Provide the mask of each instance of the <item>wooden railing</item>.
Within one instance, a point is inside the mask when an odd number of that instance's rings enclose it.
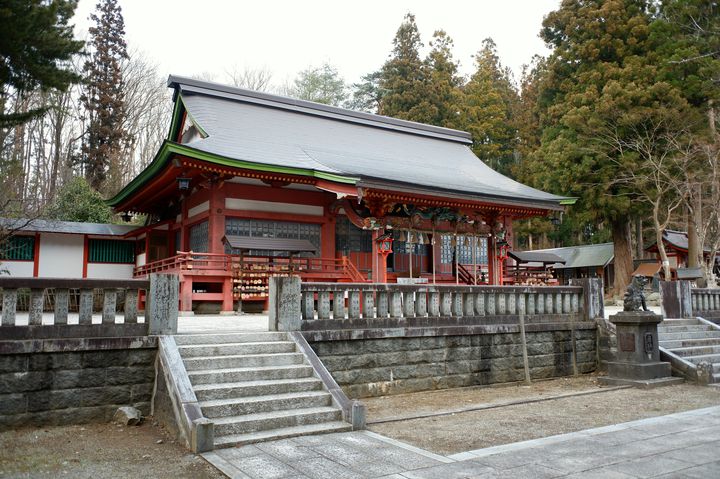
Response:
[[[416,285],[349,283],[301,283],[301,314],[304,321],[333,319],[342,320],[384,318],[452,317],[515,316],[553,316],[557,317],[573,315],[580,316],[583,312],[583,288],[579,286],[548,287],[496,286]]]
[[[158,273],[188,271],[221,271],[230,272],[233,259],[233,255],[211,253],[179,252],[175,256],[151,262],[134,268],[134,277],[144,277],[152,273]]]
[[[93,309],[93,298],[96,291],[100,291],[103,296],[102,309],[102,324],[116,324],[118,291],[124,291],[123,323],[138,323],[138,299],[139,291],[148,289],[151,281],[145,280],[57,279],[47,278],[25,278],[5,277],[0,279],[0,286],[2,290],[2,313],[1,326],[18,326],[17,315],[18,291],[24,289],[29,289],[28,326],[42,325],[46,291],[52,290],[54,297],[54,308],[51,321],[44,324],[59,325],[67,325],[70,306],[70,291],[79,290],[78,311],[78,325],[92,325]]]
[[[336,277],[340,279],[346,279],[356,282],[363,282],[367,280],[347,257],[337,258],[293,257],[276,257],[246,256],[211,253],[179,252],[177,255],[136,267],[134,271],[134,277],[144,277],[152,273],[175,272],[223,272],[230,273],[234,270],[243,270],[262,269],[270,273],[275,272],[290,272],[305,277],[316,277],[320,279],[328,279]]]

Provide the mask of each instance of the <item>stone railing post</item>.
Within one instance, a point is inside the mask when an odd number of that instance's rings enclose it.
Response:
[[[150,287],[147,294],[146,321],[148,324],[148,334],[153,335],[171,335],[177,333],[178,321],[179,293],[179,280],[177,275],[171,274],[150,274]]]
[[[290,276],[288,277],[270,277],[269,286],[269,329],[272,331],[300,331],[302,318],[301,311],[301,280],[299,276]]]
[[[686,281],[661,281],[660,287],[662,310],[662,314],[664,318],[677,318],[677,319],[693,317],[693,310],[691,289],[690,282]]]
[[[597,318],[605,318],[604,307],[604,290],[603,283],[601,278],[584,278],[582,279],[571,279],[569,283],[572,286],[582,286],[583,290],[581,303],[583,312],[584,319],[588,321],[592,321]]]

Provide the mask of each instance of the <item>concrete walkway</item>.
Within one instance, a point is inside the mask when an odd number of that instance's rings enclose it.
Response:
[[[720,478],[720,406],[718,406],[534,440],[461,453],[446,457],[434,454],[367,431],[303,437],[215,451],[203,454],[204,458],[230,477],[243,479],[326,478],[445,479],[466,478],[608,478]]]

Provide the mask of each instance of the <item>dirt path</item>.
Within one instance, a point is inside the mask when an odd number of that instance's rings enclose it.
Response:
[[[369,422],[447,411],[447,415],[370,424],[369,430],[442,454],[448,454],[575,431],[720,404],[720,389],[685,384],[649,390],[601,388],[594,375],[575,378],[566,378],[540,382],[527,386],[468,388],[420,393],[364,400],[368,407]],[[565,395],[556,399],[497,407],[490,406],[516,401],[550,398]],[[477,411],[450,413],[460,408],[485,408]],[[569,397],[572,392],[598,392],[594,394]]]
[[[27,428],[0,433],[0,478],[54,478],[63,477],[96,479],[107,478],[221,478],[225,477],[201,458],[192,454],[179,444],[175,442],[161,429],[147,422],[138,427],[122,427],[112,424],[35,428]]]

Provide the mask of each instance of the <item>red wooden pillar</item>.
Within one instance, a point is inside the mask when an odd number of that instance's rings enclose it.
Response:
[[[320,258],[335,258],[336,247],[335,228],[335,217],[330,213],[329,208],[325,207],[324,209],[325,213],[325,221],[321,226],[321,241]]]
[[[223,299],[221,309],[221,314],[229,314],[234,312],[233,287],[233,282],[232,277],[226,277],[223,283]]]
[[[180,312],[192,312],[192,292],[193,284],[191,276],[187,276],[181,275],[180,280]]]
[[[488,268],[488,282],[490,285],[494,285],[498,284],[498,280],[496,268],[497,260],[497,254],[496,239],[494,235],[490,235],[487,240]]]
[[[224,190],[217,187],[214,183],[211,187],[209,203],[208,232],[209,230],[208,247],[209,253],[223,254],[225,250],[222,240],[225,234],[225,217],[224,213],[225,205],[225,194]]]
[[[385,255],[380,253],[379,248],[378,238],[384,234],[384,230],[372,230],[372,283],[387,283],[387,267]]]
[[[177,250],[185,252],[189,251],[187,235],[188,204],[188,197],[183,197],[181,205],[181,218],[180,239],[180,243],[176,247]]]

